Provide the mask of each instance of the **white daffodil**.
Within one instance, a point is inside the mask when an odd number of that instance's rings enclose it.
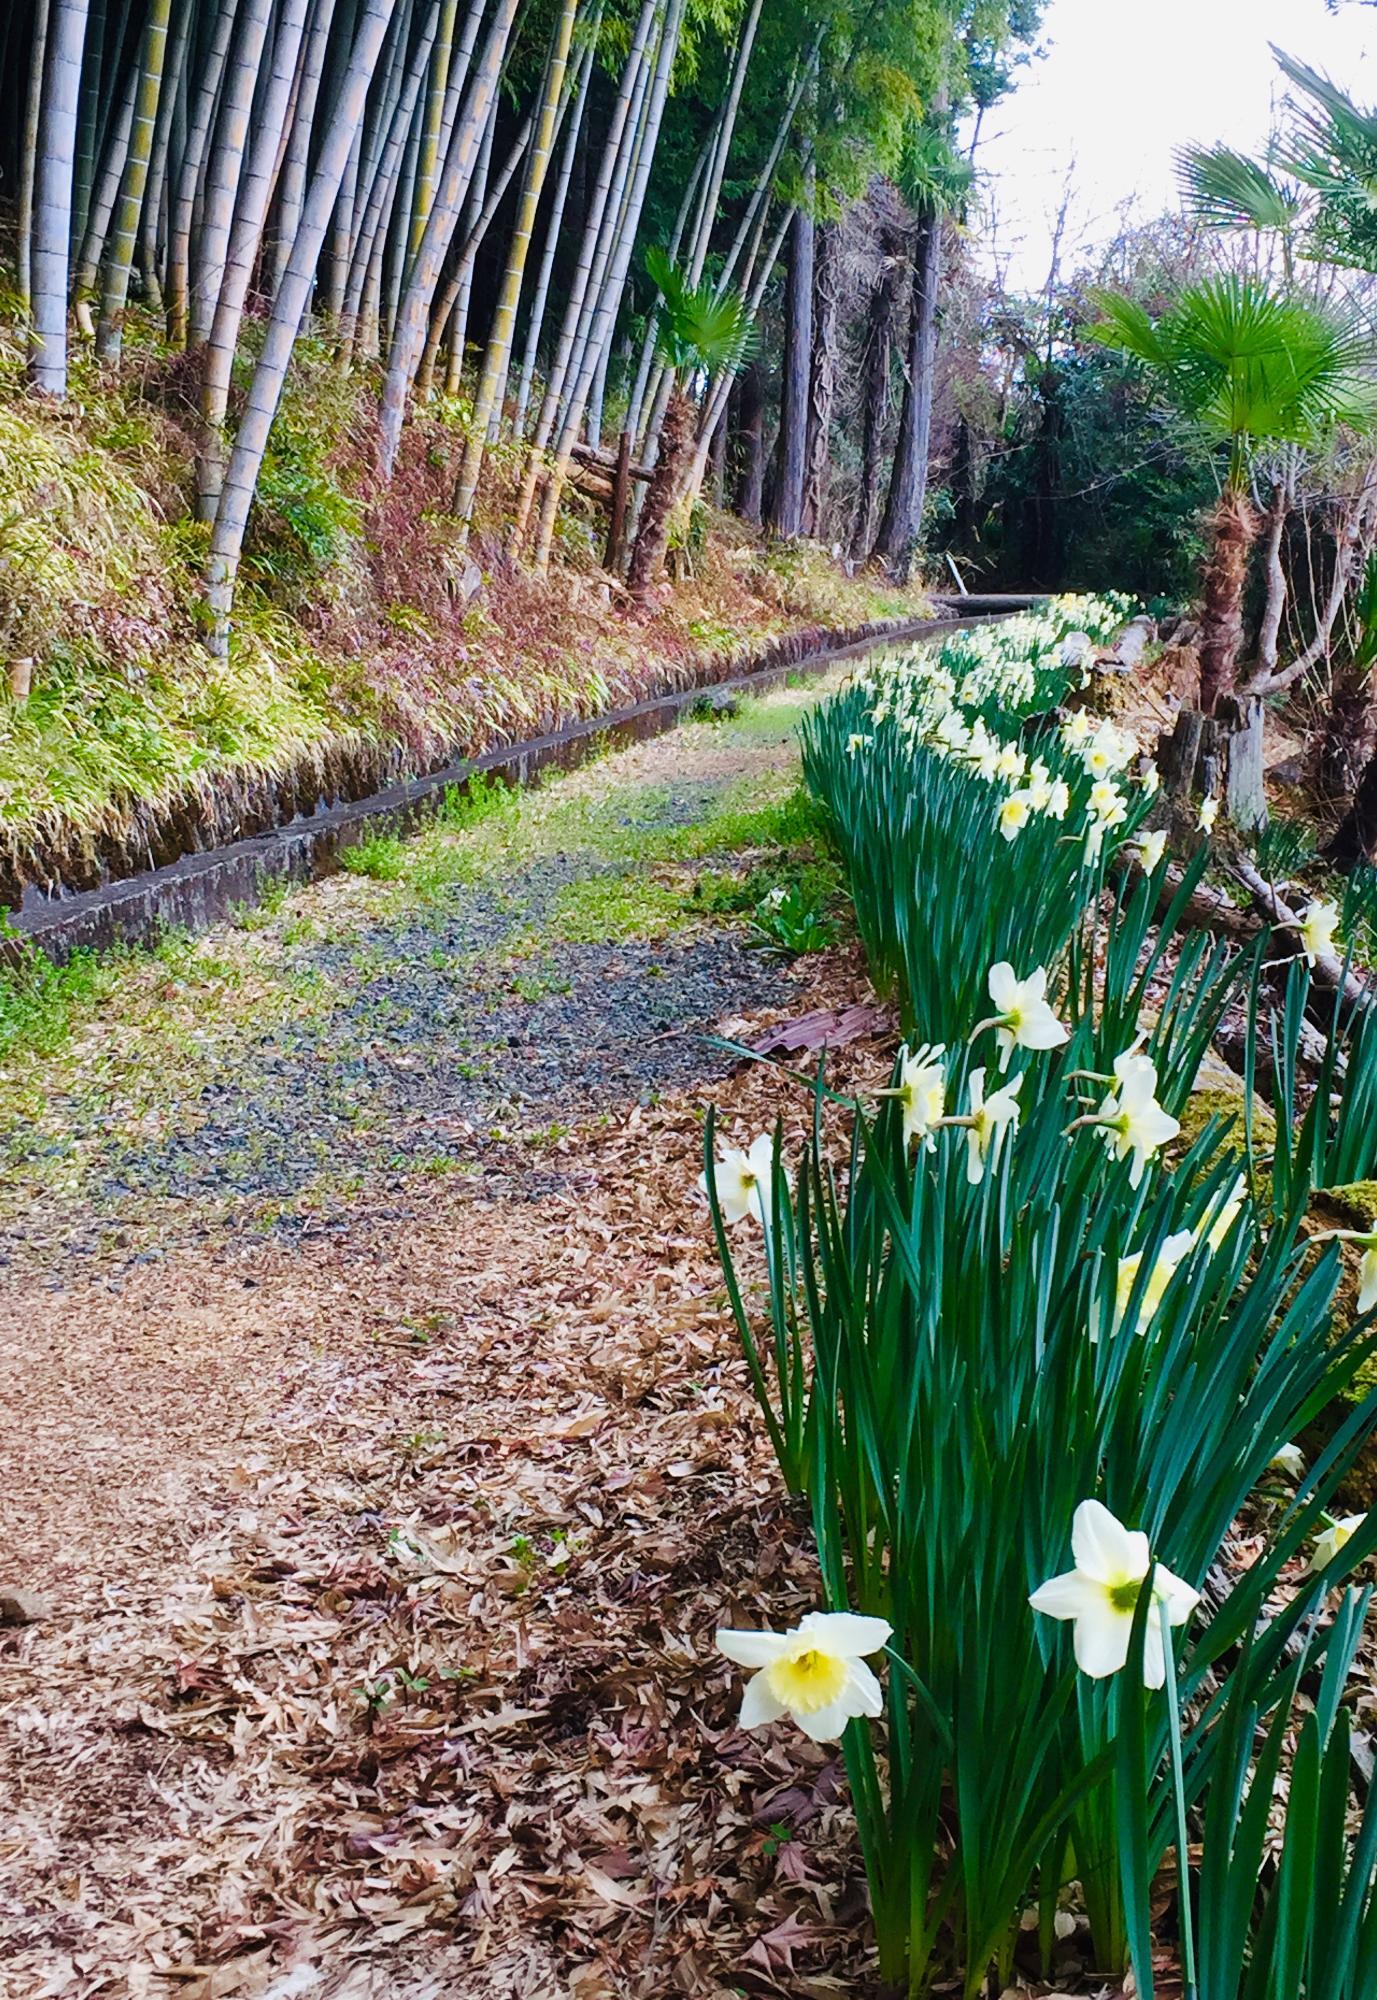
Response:
[[[1061,739],[1068,748],[1076,749],[1084,745],[1093,736],[1095,725],[1092,717],[1084,711],[1074,711],[1067,716],[1060,729]]]
[[[1203,1238],[1212,1253],[1216,1253],[1221,1249],[1243,1212],[1246,1204],[1247,1188],[1245,1178],[1239,1174],[1217,1215],[1208,1224],[1203,1220],[1197,1228],[1197,1239]]]
[[[1160,865],[1166,850],[1167,838],[1165,830],[1157,829],[1143,835],[1139,845],[1139,853],[1142,866],[1148,874],[1155,873]]]
[[[1140,1185],[1146,1165],[1166,1143],[1180,1133],[1180,1122],[1162,1109],[1155,1096],[1157,1075],[1154,1063],[1146,1056],[1131,1050],[1116,1058],[1113,1070],[1117,1088],[1103,1100],[1093,1122],[1103,1130],[1107,1142],[1116,1159],[1132,1158],[1130,1185],[1135,1189]]]
[[[1031,1607],[1055,1619],[1074,1621],[1074,1649],[1077,1666],[1092,1679],[1105,1678],[1121,1670],[1127,1660],[1136,1608],[1152,1561],[1147,1535],[1126,1529],[1099,1501],[1085,1500],[1077,1507],[1071,1532],[1075,1569],[1050,1579],[1030,1596]],[[1200,1600],[1199,1593],[1159,1564],[1153,1572],[1152,1592],[1155,1605],[1165,1605],[1170,1626],[1185,1625]],[[1165,1681],[1165,1656],[1159,1616],[1149,1616],[1144,1635],[1143,1676],[1146,1687],[1159,1689]]]
[[[972,1070],[968,1079],[967,1158],[967,1179],[972,1184],[977,1184],[983,1179],[987,1164],[996,1167],[1006,1133],[1017,1132],[1020,1114],[1017,1098],[1023,1082],[1022,1074],[986,1099],[984,1093],[985,1072],[983,1067]]]
[[[997,829],[1006,841],[1014,841],[1030,821],[1032,813],[1030,794],[1025,789],[1010,794],[1000,805],[996,817]]]
[[[1309,1568],[1312,1575],[1327,1567],[1344,1548],[1366,1521],[1366,1512],[1343,1517],[1333,1521],[1316,1539]]]
[[[940,1046],[923,1046],[912,1053],[904,1049],[900,1063],[899,1082],[890,1093],[896,1097],[901,1105],[903,1138],[906,1146],[918,1141],[932,1151],[935,1147],[934,1126],[944,1116],[946,1079],[943,1063],[946,1048]]]
[[[1122,823],[1127,815],[1126,801],[1120,790],[1110,779],[1098,779],[1091,787],[1088,804],[1089,811],[1106,826],[1112,827]]]
[[[1214,798],[1207,798],[1202,801],[1199,811],[1197,822],[1198,829],[1207,835],[1213,831],[1219,812],[1219,801]]]
[[[867,747],[873,742],[873,738],[862,733],[854,732],[848,736],[846,748],[847,754],[853,756],[859,751]]]
[[[1334,1241],[1350,1243],[1363,1251],[1359,1269],[1359,1291],[1356,1308],[1361,1315],[1377,1304],[1377,1229],[1368,1232],[1339,1230],[1320,1233],[1310,1240],[1315,1243]]]
[[[713,1184],[722,1217],[727,1224],[734,1225],[749,1214],[764,1225],[768,1224],[770,1191],[774,1157],[774,1145],[770,1134],[761,1134],[747,1150],[726,1146],[713,1165]],[[699,1176],[698,1186],[705,1193],[709,1192],[707,1172]]]
[[[992,740],[988,740],[977,752],[973,738],[972,743],[972,767],[978,777],[987,782],[994,782],[999,777],[999,763],[1000,751],[998,745]]]
[[[1332,900],[1312,899],[1303,913],[1299,926],[1303,954],[1311,967],[1315,966],[1319,958],[1332,955],[1339,921],[1338,908]]]
[[[864,1658],[885,1648],[892,1629],[883,1619],[846,1613],[813,1613],[807,1614],[795,1630],[782,1634],[767,1630],[718,1630],[716,1647],[734,1663],[755,1670],[744,1691],[738,1723],[745,1729],[760,1727],[787,1716],[815,1742],[839,1739],[851,1718],[880,1716],[883,1708],[882,1688]]]
[[[1305,1471],[1305,1456],[1296,1444],[1287,1442],[1272,1457],[1269,1462],[1269,1470],[1275,1470],[1294,1480],[1302,1479]]]
[[[1155,796],[1160,788],[1160,775],[1156,762],[1149,758],[1142,760],[1139,771],[1139,781],[1145,794],[1150,797]]]
[[[1111,723],[1105,722],[1082,748],[1081,757],[1087,772],[1096,779],[1106,778],[1125,767],[1133,756],[1134,744]]]
[[[1193,1246],[1195,1239],[1190,1231],[1179,1231],[1167,1236],[1149,1271],[1138,1310],[1137,1332],[1142,1335],[1155,1317],[1173,1275]],[[1137,1283],[1144,1253],[1136,1252],[1120,1259],[1117,1268],[1113,1325],[1117,1329],[1122,1322]]]
[[[1071,798],[1069,787],[1064,780],[1057,779],[1051,785],[1046,808],[1047,815],[1058,821],[1064,821],[1070,806]]]
[[[1004,960],[992,966],[988,975],[988,993],[997,1012],[974,1029],[972,1039],[988,1027],[995,1027],[1001,1071],[1006,1070],[1015,1047],[1042,1051],[1062,1045],[1069,1039],[1069,1029],[1057,1018],[1046,999],[1047,971],[1039,967],[1023,980],[1018,979],[1011,964]]]
[[[1047,812],[1052,794],[1051,774],[1045,762],[1038,758],[1030,766],[1026,791],[1029,802],[1035,812]]]
[[[1007,781],[1014,782],[1022,778],[1027,768],[1027,757],[1017,744],[1006,741],[1000,748],[996,762],[996,776]]]

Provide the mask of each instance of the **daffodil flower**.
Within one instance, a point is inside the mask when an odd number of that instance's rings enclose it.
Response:
[[[1154,797],[1160,788],[1160,775],[1156,762],[1149,758],[1142,760],[1139,772],[1139,781],[1145,794],[1149,797]]]
[[[1276,1470],[1288,1477],[1298,1480],[1303,1477],[1305,1470],[1305,1461],[1303,1453],[1296,1444],[1287,1442],[1272,1457],[1269,1462],[1269,1470]]]
[[[872,742],[873,738],[862,733],[854,732],[848,736],[846,748],[847,754],[853,756],[860,750],[869,746]]]
[[[1157,829],[1145,834],[1139,843],[1139,854],[1142,867],[1149,874],[1154,874],[1161,863],[1166,849],[1167,837],[1165,830]]]
[[[1027,768],[1027,756],[1015,743],[1005,742],[1000,749],[996,761],[996,776],[1007,781],[1016,781],[1022,778]]]
[[[879,1095],[893,1095],[901,1104],[903,1138],[906,1147],[917,1141],[930,1150],[935,1149],[934,1127],[942,1119],[945,1106],[946,1077],[943,1062],[945,1047],[924,1046],[913,1052],[904,1049],[901,1057],[898,1084]]]
[[[766,1227],[769,1221],[769,1197],[774,1161],[774,1145],[770,1134],[761,1134],[748,1149],[725,1147],[713,1166],[713,1186],[724,1222],[732,1226],[750,1215]],[[699,1176],[698,1187],[708,1193],[708,1174]]]
[[[1165,1239],[1150,1269],[1140,1303],[1136,1331],[1143,1335],[1157,1313],[1172,1277],[1193,1246],[1195,1239],[1191,1232],[1182,1230],[1171,1234]],[[1144,1253],[1140,1251],[1121,1258],[1117,1268],[1113,1325],[1116,1330],[1125,1316],[1137,1282]],[[1092,1330],[1092,1339],[1098,1338]]]
[[[1084,711],[1073,711],[1066,718],[1061,727],[1060,733],[1063,743],[1069,748],[1078,748],[1086,743],[1094,732],[1094,723],[1092,717]]]
[[[1069,1029],[1057,1018],[1046,999],[1047,971],[1039,968],[1020,981],[1010,963],[1004,960],[992,966],[988,975],[988,991],[996,1013],[980,1023],[972,1033],[972,1041],[989,1026],[995,1028],[1001,1071],[1006,1071],[1015,1047],[1042,1051],[1062,1045],[1069,1039]]]
[[[1332,955],[1339,921],[1339,914],[1336,904],[1331,900],[1312,899],[1303,913],[1299,925],[1303,953],[1309,966],[1314,968],[1319,958]]]
[[[1134,1619],[1145,1579],[1152,1564],[1147,1535],[1126,1529],[1100,1501],[1085,1500],[1076,1509],[1072,1529],[1072,1547],[1076,1568],[1044,1582],[1028,1599],[1032,1608],[1055,1619],[1074,1621],[1074,1650],[1077,1666],[1092,1679],[1103,1679],[1121,1670],[1127,1661]],[[1184,1626],[1200,1601],[1199,1593],[1159,1564],[1153,1572],[1152,1593],[1155,1604],[1165,1605],[1169,1625]],[[1159,1689],[1165,1681],[1165,1652],[1159,1618],[1149,1617],[1144,1635],[1143,1676],[1146,1687]]]
[[[1114,1073],[1117,1089],[1105,1098],[1091,1121],[1101,1128],[1116,1159],[1131,1158],[1130,1187],[1140,1186],[1146,1165],[1165,1144],[1180,1133],[1180,1122],[1162,1109],[1155,1096],[1157,1075],[1154,1063],[1146,1056],[1130,1050],[1115,1060]]]
[[[1010,794],[1000,805],[996,817],[998,830],[1004,839],[1010,842],[1017,838],[1029,822],[1032,811],[1031,799],[1028,791],[1021,790]]]
[[[1363,1314],[1377,1304],[1377,1229],[1367,1232],[1342,1230],[1323,1232],[1310,1239],[1315,1244],[1331,1241],[1350,1243],[1361,1248],[1363,1253],[1359,1271],[1359,1293],[1357,1303],[1358,1313]]]
[[[967,1179],[972,1184],[979,1184],[984,1177],[987,1164],[996,1166],[1006,1133],[1017,1132],[1020,1114],[1017,1098],[1023,1082],[1022,1074],[986,1099],[984,1093],[985,1071],[981,1067],[971,1070],[968,1081],[968,1116],[958,1121],[967,1127]]]
[[[1219,801],[1214,798],[1207,798],[1202,801],[1199,811],[1197,822],[1198,829],[1208,836],[1213,830],[1219,814]]]
[[[1365,1512],[1330,1520],[1330,1525],[1317,1536],[1309,1568],[1311,1574],[1316,1574],[1327,1567],[1341,1553],[1353,1536],[1365,1523],[1367,1516]]]
[[[1122,792],[1110,779],[1098,779],[1092,786],[1088,800],[1089,811],[1108,828],[1122,823],[1127,815],[1127,808]]]
[[[1051,784],[1046,810],[1048,816],[1058,821],[1064,820],[1070,807],[1071,797],[1069,788],[1064,780],[1058,779]]]
[[[1041,759],[1034,761],[1029,769],[1026,795],[1033,811],[1046,812],[1050,804],[1052,793],[1052,783],[1050,771]]]
[[[1225,1201],[1217,1214],[1207,1227],[1204,1221],[1196,1228],[1197,1241],[1202,1237],[1212,1253],[1218,1253],[1244,1210],[1247,1191],[1245,1178],[1240,1174],[1235,1180]]]
[[[1106,778],[1126,765],[1133,753],[1133,744],[1113,724],[1104,723],[1083,747],[1081,754],[1085,769],[1095,778]]]
[[[716,1647],[734,1663],[755,1670],[745,1688],[738,1721],[743,1729],[758,1728],[787,1716],[815,1742],[839,1739],[851,1718],[880,1716],[883,1708],[882,1688],[864,1658],[883,1649],[892,1635],[886,1620],[848,1613],[811,1613],[806,1615],[796,1629],[782,1635],[769,1630],[718,1630]]]

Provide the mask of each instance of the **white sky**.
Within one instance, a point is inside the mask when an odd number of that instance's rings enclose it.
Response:
[[[1364,105],[1377,104],[1377,8],[1348,1],[1331,14],[1322,0],[1049,0],[1039,41],[1047,53],[1022,70],[1016,90],[986,114],[977,161],[986,178],[987,213],[976,235],[982,260],[1006,268],[1014,289],[1035,289],[1045,283],[1056,215],[1070,173],[1072,191],[1063,268],[1076,268],[1077,254],[1113,236],[1123,202],[1142,221],[1176,206],[1173,153],[1183,142],[1223,140],[1241,149],[1257,147],[1267,134],[1273,101],[1283,81],[1270,54],[1269,42],[1330,75]]]

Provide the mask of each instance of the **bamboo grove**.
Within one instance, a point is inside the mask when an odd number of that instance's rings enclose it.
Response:
[[[521,471],[499,535],[510,557],[545,572],[570,478],[610,483],[620,455],[629,519],[609,538],[608,559],[642,592],[660,572],[672,515],[695,498],[711,468],[719,491],[784,535],[816,531],[837,370],[826,252],[828,224],[882,175],[900,190],[893,250],[878,286],[885,315],[876,400],[901,372],[903,405],[881,508],[880,430],[868,418],[863,508],[844,533],[906,574],[921,522],[943,227],[968,179],[952,143],[958,113],[999,93],[1008,58],[1037,23],[1030,0],[449,0],[18,0],[0,32],[0,165],[13,223],[14,277],[36,391],[63,399],[77,351],[114,370],[156,346],[187,355],[199,429],[195,508],[205,531],[210,643],[227,645],[235,576],[268,440],[303,331],[330,341],[339,365],[376,385],[377,469],[388,480],[406,448],[409,412],[439,395],[464,401],[464,443],[451,506],[461,539],[482,514],[493,453]],[[908,339],[890,337],[902,298],[910,298]],[[777,436],[768,450],[764,409],[778,407]]]

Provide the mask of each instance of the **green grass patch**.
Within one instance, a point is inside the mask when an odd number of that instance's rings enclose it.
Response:
[[[407,854],[403,841],[396,836],[376,835],[368,837],[344,851],[340,857],[341,866],[346,872],[374,880],[391,882],[400,880],[407,869]]]

